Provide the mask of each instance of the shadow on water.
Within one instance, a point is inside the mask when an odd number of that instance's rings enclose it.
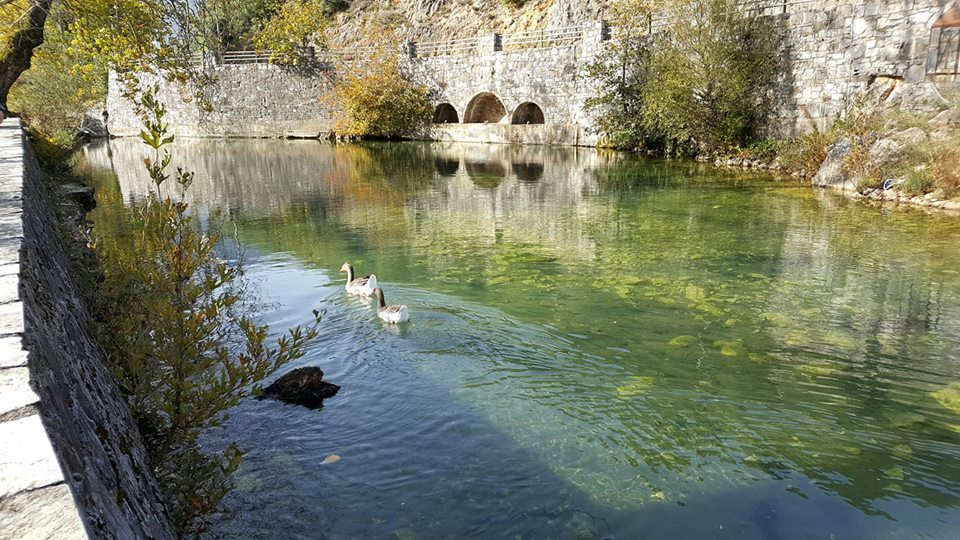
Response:
[[[624,537],[724,536],[765,538],[946,536],[960,524],[960,412],[949,409],[948,386],[957,382],[960,330],[960,223],[912,212],[880,213],[829,194],[785,187],[757,177],[685,162],[638,160],[590,151],[446,144],[344,145],[266,141],[190,141],[174,151],[179,162],[197,171],[196,200],[232,208],[235,231],[248,247],[264,293],[285,307],[263,317],[279,328],[298,322],[283,310],[301,310],[319,296],[335,307],[324,325],[329,334],[305,362],[317,362],[344,390],[316,417],[275,404],[245,403],[230,428],[252,449],[243,489],[231,503],[242,513],[222,531],[238,536],[247,524],[267,537],[277,521],[293,535],[374,536],[562,537],[579,532]],[[342,300],[327,276],[345,260],[382,277],[392,299],[412,306],[414,325],[398,334],[371,323],[367,307]],[[99,212],[147,192],[136,143],[112,142],[119,187]],[[102,148],[86,147],[88,162],[99,171],[112,166]],[[344,461],[320,466],[323,457],[334,452]]]

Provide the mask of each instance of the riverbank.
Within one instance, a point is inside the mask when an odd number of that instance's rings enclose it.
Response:
[[[144,446],[130,412],[104,361],[103,355],[88,331],[89,318],[64,240],[64,228],[54,219],[60,200],[52,195],[23,132],[19,119],[5,119],[0,127],[0,264],[3,302],[0,306],[0,462],[0,526],[5,536],[51,538],[174,538],[163,498],[147,464]],[[71,195],[62,192],[58,196],[71,200]]]

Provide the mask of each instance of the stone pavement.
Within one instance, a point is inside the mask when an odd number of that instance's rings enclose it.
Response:
[[[20,250],[24,235],[22,218],[24,165],[24,142],[19,119],[5,119],[0,126],[0,539],[56,538],[61,539],[88,538],[71,492],[39,413],[39,397],[31,387],[27,352],[23,350],[24,308],[20,293]]]

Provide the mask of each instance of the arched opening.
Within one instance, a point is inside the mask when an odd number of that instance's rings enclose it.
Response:
[[[505,107],[498,97],[491,93],[487,92],[483,92],[472,98],[467,106],[464,116],[464,123],[499,123],[508,115]]]
[[[459,123],[459,117],[455,108],[450,103],[440,103],[435,109],[433,120],[433,124],[442,124]]]
[[[533,124],[544,124],[544,115],[541,108],[536,103],[530,102],[526,102],[517,107],[512,118],[512,124],[518,125]]]
[[[927,72],[932,75],[960,75],[960,3],[947,10],[931,27],[930,45]]]

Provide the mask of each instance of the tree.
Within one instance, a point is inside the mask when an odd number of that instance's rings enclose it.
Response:
[[[652,8],[649,0],[620,0],[611,6],[610,21],[617,34],[594,62],[586,67],[598,90],[598,94],[586,100],[586,108],[595,114],[596,130],[605,138],[604,145],[630,149],[640,146],[653,146],[655,137],[644,125],[644,96],[650,76],[650,60],[651,52],[649,30]]]
[[[413,81],[400,62],[400,43],[394,34],[375,27],[365,42],[373,44],[370,49],[364,50],[348,63],[345,70],[335,82],[333,92],[326,97],[338,112],[335,129],[338,134],[353,137],[371,136],[376,137],[399,137],[417,134],[430,123],[432,116],[429,88]]]
[[[44,36],[43,29],[54,0],[0,0],[0,62],[0,113],[8,114],[7,100],[10,89],[24,71],[30,68],[34,49],[43,43]]]
[[[745,145],[763,132],[765,122],[771,110],[772,96],[771,89],[781,71],[778,53],[779,35],[776,28],[768,20],[743,12],[736,0],[681,0],[670,4],[668,15],[670,22],[667,30],[656,34],[651,59],[651,76],[646,94],[645,123],[667,139],[681,145],[692,145],[702,151],[711,152],[735,145]]]
[[[149,198],[117,216],[112,226],[126,234],[109,234],[102,224],[91,244],[104,272],[92,301],[93,327],[114,376],[125,395],[147,445],[155,475],[172,502],[174,524],[180,532],[202,532],[232,486],[230,476],[239,464],[243,453],[232,443],[219,454],[200,447],[198,440],[202,432],[225,422],[228,410],[257,389],[257,384],[287,363],[302,356],[306,343],[317,335],[318,312],[315,323],[303,330],[299,325],[269,344],[267,326],[256,324],[244,310],[243,268],[239,262],[228,262],[217,256],[216,249],[221,237],[212,215],[202,227],[182,196],[193,180],[193,173],[179,169],[169,171],[171,156],[167,148],[174,138],[166,132],[165,110],[148,88],[139,103],[145,128],[140,135],[154,155],[144,161],[155,188]]]
[[[586,103],[597,113],[599,130],[612,146],[714,152],[731,146],[744,145],[762,135],[772,102],[772,88],[781,72],[778,31],[769,20],[743,12],[736,0],[678,0],[671,2],[635,0],[619,0],[613,7],[615,35],[613,41],[589,69],[598,87],[598,94]]]

